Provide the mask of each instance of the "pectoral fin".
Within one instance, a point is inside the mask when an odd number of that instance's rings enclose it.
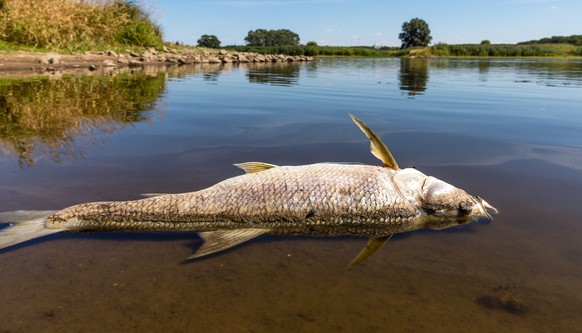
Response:
[[[369,127],[356,117],[351,114],[349,114],[352,119],[356,124],[364,133],[367,136],[371,143],[371,150],[372,154],[383,162],[384,166],[395,170],[399,170],[399,166],[390,152],[386,146],[382,141]]]
[[[364,249],[352,260],[348,266],[348,269],[350,269],[364,261],[372,255],[384,245],[392,236],[391,234],[383,237],[373,237],[369,238],[368,242]]]
[[[252,239],[268,232],[268,229],[237,229],[233,230],[227,230],[211,231],[199,232],[198,235],[202,238],[204,242],[192,255],[187,258],[187,260],[198,258],[204,256],[227,249]]]
[[[244,162],[242,163],[235,164],[233,165],[237,167],[244,170],[247,173],[254,173],[266,170],[272,168],[277,167],[277,165],[261,162]]]

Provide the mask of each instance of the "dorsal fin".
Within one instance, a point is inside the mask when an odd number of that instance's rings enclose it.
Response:
[[[364,261],[372,255],[384,245],[392,236],[392,233],[387,236],[379,237],[373,237],[369,238],[367,245],[362,250],[350,263],[347,268],[350,269]]]
[[[349,114],[352,119],[356,124],[364,133],[367,136],[371,143],[371,150],[372,154],[383,162],[384,166],[395,170],[399,170],[399,166],[390,152],[386,146],[381,140],[369,127],[356,117],[351,114]]]
[[[242,163],[235,164],[233,165],[237,167],[244,170],[247,173],[254,173],[266,170],[272,168],[277,167],[277,165],[261,162],[244,162]]]

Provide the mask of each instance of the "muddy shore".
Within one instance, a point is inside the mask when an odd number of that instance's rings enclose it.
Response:
[[[163,65],[167,66],[178,65],[212,63],[216,64],[225,63],[266,63],[299,62],[314,61],[314,57],[279,55],[265,55],[256,53],[240,52],[232,52],[224,50],[212,50],[208,49],[200,50],[195,49],[177,50],[165,47],[162,52],[152,48],[139,52],[129,52],[125,54],[119,54],[113,51],[88,51],[80,53],[61,54],[52,52],[46,53],[18,51],[14,52],[0,53],[0,75],[7,75],[19,73],[36,73],[72,70],[78,71],[80,70],[93,71],[101,69],[110,69],[130,67],[139,67],[155,65]]]

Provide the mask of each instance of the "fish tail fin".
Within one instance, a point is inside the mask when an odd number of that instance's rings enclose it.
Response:
[[[31,211],[19,210],[21,211],[16,211],[0,213],[0,223],[8,223],[8,226],[0,229],[0,249],[2,249],[30,240],[38,238],[62,231],[62,229],[49,229],[45,227],[45,222],[48,216],[49,216],[56,211]]]

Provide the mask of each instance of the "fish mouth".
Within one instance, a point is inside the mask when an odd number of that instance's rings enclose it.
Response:
[[[482,216],[488,220],[492,220],[492,215],[496,215],[500,212],[494,207],[485,201],[485,200],[478,196],[475,197],[475,198],[477,202],[478,211],[478,215]]]

